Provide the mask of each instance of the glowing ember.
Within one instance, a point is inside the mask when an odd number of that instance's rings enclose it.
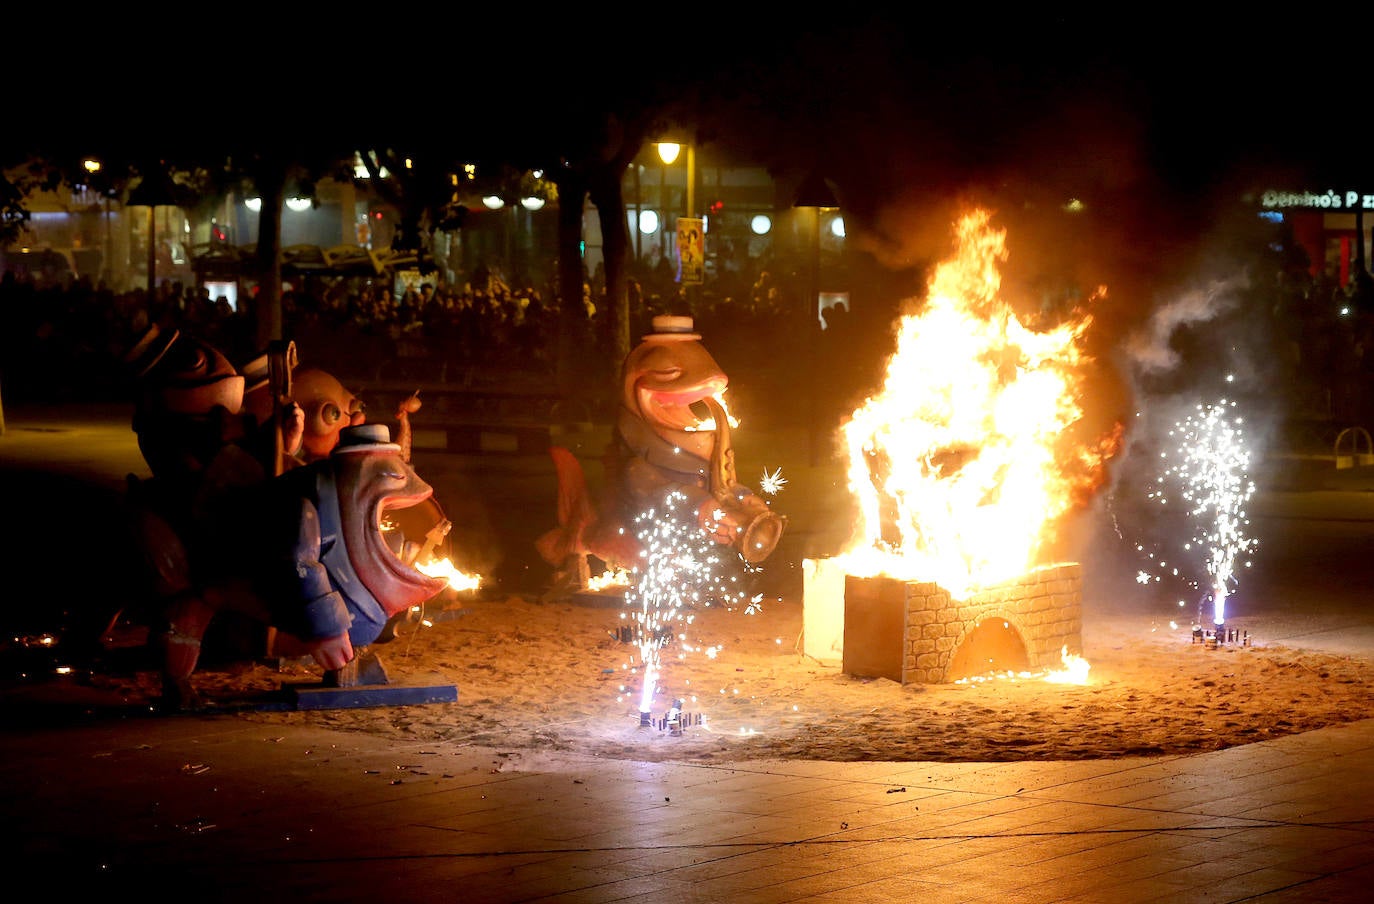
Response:
[[[935,581],[960,599],[974,588],[1026,574],[1052,539],[1053,524],[1102,480],[1104,460],[1115,450],[1118,433],[1089,445],[1073,443],[1072,428],[1084,415],[1079,401],[1087,358],[1079,344],[1092,319],[1084,315],[1042,332],[1024,324],[1000,297],[998,263],[1006,258],[1005,232],[991,229],[987,212],[974,211],[957,223],[957,252],[934,270],[924,308],[901,319],[882,389],[864,402],[841,428],[848,451],[848,480],[861,514],[848,550],[839,556],[849,574]]]
[[[416,569],[429,576],[445,578],[453,589],[463,591],[480,589],[481,575],[470,575],[458,570],[447,557],[439,560],[416,565]]]
[[[1234,573],[1238,558],[1254,549],[1256,541],[1243,535],[1249,521],[1244,507],[1256,490],[1247,473],[1250,457],[1243,430],[1243,419],[1235,415],[1236,402],[1223,400],[1212,405],[1200,405],[1168,433],[1174,448],[1161,454],[1165,467],[1156,480],[1157,488],[1148,497],[1166,506],[1173,491],[1188,505],[1188,514],[1196,532],[1182,550],[1185,559],[1201,550],[1208,579],[1208,591],[1201,602],[1211,599],[1213,624],[1220,625],[1225,622],[1225,603],[1236,581]]]

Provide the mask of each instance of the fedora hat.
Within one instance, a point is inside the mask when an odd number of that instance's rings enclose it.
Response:
[[[340,431],[338,443],[331,453],[336,454],[371,452],[381,452],[398,453],[402,450],[399,444],[391,442],[389,427],[384,424],[362,424],[344,428]]]
[[[700,340],[702,336],[694,331],[694,321],[691,316],[675,315],[657,315],[652,318],[652,333],[642,337],[645,341],[654,340],[664,341],[679,340]]]

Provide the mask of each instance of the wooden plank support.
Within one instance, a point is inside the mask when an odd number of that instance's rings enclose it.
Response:
[[[313,710],[446,703],[455,703],[458,698],[456,685],[411,686],[386,684],[380,685],[359,685],[348,687],[332,687],[321,684],[287,686],[286,691],[289,699],[297,710]]]

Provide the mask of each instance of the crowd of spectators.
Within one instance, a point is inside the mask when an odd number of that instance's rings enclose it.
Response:
[[[561,320],[553,287],[513,286],[489,272],[460,286],[426,281],[393,296],[388,286],[376,282],[318,281],[290,285],[283,290],[283,334],[296,342],[300,361],[352,380],[414,379],[429,382],[469,382],[474,374],[553,377],[561,329],[575,329],[572,347],[605,348],[605,305],[600,273],[587,275],[579,315]],[[7,276],[0,281],[0,394],[13,403],[77,400],[125,400],[133,397],[132,377],[122,367],[122,358],[152,322],[183,329],[220,349],[237,366],[265,351],[255,346],[256,325],[249,293],[235,306],[202,288],[163,282],[152,295],[142,288],[120,293],[81,279],[64,285],[39,286]],[[1290,268],[1254,280],[1236,319],[1248,328],[1262,320],[1269,345],[1259,356],[1276,372],[1271,382],[1285,395],[1284,404],[1313,418],[1374,429],[1374,279],[1360,266],[1344,286],[1330,274]],[[768,358],[802,368],[831,360],[837,369],[870,343],[848,311],[818,338],[820,357],[806,357],[797,274],[760,268],[750,284],[721,282],[690,293],[673,284],[644,286],[636,275],[628,286],[632,343],[649,330],[652,317],[659,313],[691,314],[712,351],[732,375],[741,362]],[[1204,321],[1174,341],[1197,361],[1219,358],[1217,340],[1233,327]]]
[[[1281,340],[1279,350],[1288,384],[1301,394],[1298,399],[1313,419],[1327,417],[1339,424],[1361,426],[1374,431],[1374,277],[1362,266],[1356,266],[1343,286],[1329,270],[1315,277],[1305,272],[1282,274],[1275,288],[1274,320]]]
[[[472,373],[552,374],[561,329],[573,329],[573,347],[601,347],[606,307],[599,273],[585,280],[580,313],[561,321],[553,287],[511,286],[496,273],[487,273],[458,287],[428,280],[394,295],[389,285],[369,280],[308,280],[283,285],[283,337],[295,342],[302,365],[320,366],[342,377],[382,379],[389,375],[441,382],[469,378]],[[244,293],[232,304],[224,297],[212,298],[206,288],[164,281],[151,294],[142,287],[119,293],[81,278],[63,285],[37,285],[7,276],[0,282],[0,389],[11,401],[118,400],[132,397],[130,376],[122,370],[122,359],[152,323],[180,329],[217,347],[237,366],[259,355],[252,293]],[[780,285],[765,271],[755,285],[727,295],[716,289],[690,294],[679,287],[647,293],[639,279],[631,277],[628,287],[632,339],[649,331],[652,317],[662,313],[692,314],[703,329],[721,330],[721,343],[758,326],[776,334],[788,302]]]

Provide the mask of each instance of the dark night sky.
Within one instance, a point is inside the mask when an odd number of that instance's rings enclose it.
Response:
[[[1006,214],[1055,209],[1069,194],[1089,196],[1098,215],[1069,227],[1053,216],[1012,224],[1011,262],[1025,286],[1043,284],[1043,278],[1111,287],[1118,338],[1210,274],[1208,205],[1235,202],[1243,187],[1374,190],[1370,172],[1368,12],[1328,6],[1223,16],[1197,7],[1099,6],[1076,15],[978,5],[816,17],[795,3],[771,9],[739,4],[645,13],[643,6],[562,8],[561,19],[520,6],[518,16],[463,6],[370,19],[311,7],[299,21],[239,8],[214,38],[199,32],[154,45],[144,22],[121,22],[102,30],[100,42],[61,41],[52,21],[42,31],[15,29],[11,85],[29,85],[62,72],[80,73],[82,90],[43,93],[4,124],[9,135],[51,129],[129,134],[153,146],[182,132],[236,138],[264,131],[284,143],[356,122],[436,135],[460,153],[466,142],[609,104],[652,83],[696,93],[720,117],[718,139],[740,142],[776,161],[825,170],[842,188],[849,248],[866,251],[901,282],[948,245],[953,195],[971,189],[999,190]],[[53,61],[53,47],[85,48],[62,70]]]
[[[1169,185],[1196,192],[1247,167],[1295,167],[1323,180],[1352,178],[1366,157],[1369,77],[1362,47],[1372,13],[1332,9],[1303,20],[1300,7],[1201,21],[1198,7],[1087,8],[1074,13],[970,4],[814,15],[793,4],[645,12],[643,7],[559,8],[556,12],[464,7],[378,20],[248,3],[235,7],[235,26],[216,42],[189,31],[157,45],[144,22],[90,15],[80,25],[99,41],[57,40],[64,23],[15,21],[8,60],[11,97],[33,94],[6,124],[6,131],[79,131],[114,126],[152,142],[185,129],[231,134],[266,129],[284,137],[356,121],[445,132],[457,143],[484,130],[503,130],[577,104],[593,107],[652,80],[745,106],[747,132],[780,125],[775,141],[828,159],[848,158],[869,174],[905,165],[934,171],[1027,169],[1043,176],[1130,148],[1133,162]],[[75,83],[29,90],[59,73],[75,73]]]
[[[133,57],[114,90],[49,93],[8,124],[11,134],[46,131],[134,136],[151,147],[182,134],[222,136],[228,141],[264,131],[287,143],[326,130],[346,131],[355,123],[433,135],[455,148],[536,125],[556,129],[561,114],[610,104],[652,82],[697,95],[719,119],[711,135],[723,145],[737,142],[777,168],[821,169],[841,187],[848,217],[895,260],[910,256],[897,236],[912,224],[884,225],[894,209],[930,209],[935,228],[945,228],[939,199],[971,188],[1090,195],[1126,206],[1139,231],[1172,232],[1185,207],[1235,199],[1243,188],[1367,189],[1366,65],[1359,49],[1369,12],[1298,21],[1294,10],[1203,23],[1160,6],[1073,14],[976,6],[830,14],[823,20],[789,5],[773,8],[675,10],[663,13],[576,9],[513,18],[507,11],[445,10],[370,28],[353,17],[238,13],[263,30],[237,30],[229,45]],[[51,22],[48,33],[30,31],[10,60],[21,81],[51,71]],[[136,22],[109,23],[103,46],[123,46],[147,34]],[[262,34],[265,52],[249,52],[254,34]],[[1160,210],[1158,224],[1143,214],[1150,207]]]
[[[1165,183],[1196,191],[1247,167],[1296,167],[1327,178],[1343,175],[1363,157],[1362,111],[1369,107],[1357,42],[1324,41],[1291,22],[1255,20],[1206,24],[1176,20],[1134,22],[1124,9],[1111,27],[1095,22],[1025,13],[1011,20],[978,10],[899,29],[883,17],[810,39],[811,55],[835,54],[835,62],[813,76],[818,83],[832,77],[847,87],[829,92],[840,107],[845,93],[887,92],[891,115],[905,104],[912,118],[888,115],[872,124],[900,131],[913,125],[950,136],[953,159],[982,161],[994,167],[1046,156],[1072,158],[1071,147],[1097,141],[1130,143]]]

